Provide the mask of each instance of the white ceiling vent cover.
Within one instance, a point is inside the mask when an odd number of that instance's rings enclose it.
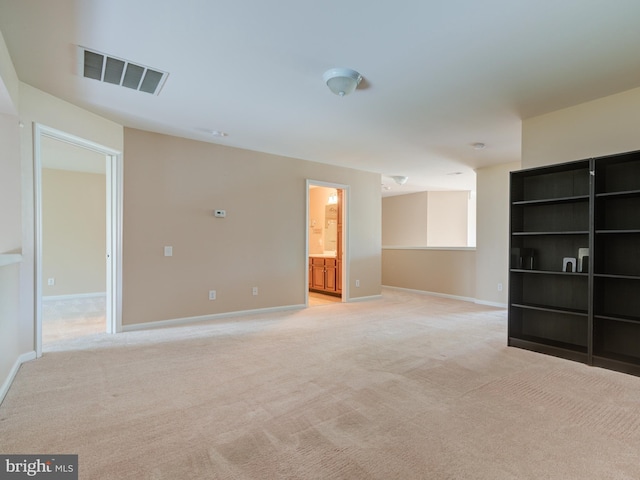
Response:
[[[154,95],[158,95],[168,77],[168,73],[157,69],[148,67],[82,47],[78,47],[78,52],[80,71],[84,77],[129,88]]]

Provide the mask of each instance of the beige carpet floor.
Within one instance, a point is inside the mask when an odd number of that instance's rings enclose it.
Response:
[[[56,343],[41,359],[24,364],[0,409],[0,453],[77,453],[81,479],[624,479],[640,479],[640,378],[513,348],[506,347],[506,311],[442,298],[385,289],[383,299],[278,313],[262,314],[188,326],[125,333],[113,336],[101,334]]]
[[[64,299],[43,299],[42,326],[42,335],[43,347],[46,352],[50,344],[63,340],[91,335],[106,331],[106,296],[97,296]]]

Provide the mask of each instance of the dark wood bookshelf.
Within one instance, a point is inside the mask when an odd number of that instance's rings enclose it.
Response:
[[[509,331],[508,345],[634,374],[640,376],[640,151],[511,172],[510,207]],[[580,253],[587,255],[580,260]]]

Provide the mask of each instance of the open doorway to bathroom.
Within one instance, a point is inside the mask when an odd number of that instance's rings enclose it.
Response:
[[[310,183],[308,191],[308,232],[307,236],[308,244],[308,306],[324,305],[343,301],[345,294],[343,290],[345,266],[344,244],[345,220],[345,189],[337,185]]]

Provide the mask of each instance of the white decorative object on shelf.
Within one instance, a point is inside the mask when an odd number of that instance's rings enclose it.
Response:
[[[563,272],[567,272],[571,273],[576,272],[576,258],[574,257],[565,257],[563,260]]]

